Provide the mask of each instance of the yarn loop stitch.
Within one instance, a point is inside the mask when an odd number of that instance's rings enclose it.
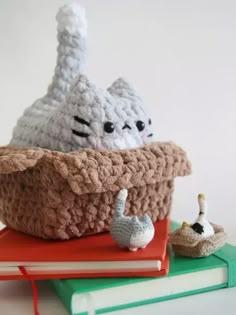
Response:
[[[185,176],[191,174],[191,166],[184,151],[173,143],[164,143],[158,142],[136,149],[122,150],[101,150],[85,149],[74,152],[66,153],[37,148],[28,148],[4,147],[0,148],[0,220],[13,229],[44,238],[61,239],[68,239],[72,237],[78,237],[85,234],[91,234],[109,230],[114,211],[115,199],[119,190],[123,188],[130,190],[126,205],[126,215],[138,215],[149,214],[153,222],[165,218],[170,212],[174,185],[173,181],[175,176]]]

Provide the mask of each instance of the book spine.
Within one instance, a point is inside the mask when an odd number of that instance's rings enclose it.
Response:
[[[236,285],[236,247],[231,244],[227,243],[226,243],[224,247],[216,252],[214,255],[219,258],[226,262],[228,267],[228,287],[235,287]]]
[[[78,294],[74,294],[72,297],[71,307],[71,311],[72,315],[96,315],[95,307],[93,298],[92,293],[88,292],[84,292],[86,293]],[[82,305],[83,311],[79,310]],[[75,297],[75,301],[74,299]]]
[[[65,306],[70,313],[71,315],[72,313],[72,298],[73,292],[71,292],[70,288],[68,288],[64,281],[57,279],[59,280],[49,280],[50,285],[51,285],[58,296],[59,298]]]
[[[75,301],[73,301],[73,297],[75,297],[75,294],[68,284],[66,286],[66,281],[58,280],[49,280],[50,283],[56,293],[71,315],[94,315],[96,314],[92,296],[92,294],[88,292],[76,295],[76,304],[75,306]],[[82,305],[86,305],[86,311],[84,312],[79,312],[77,311],[80,304]]]

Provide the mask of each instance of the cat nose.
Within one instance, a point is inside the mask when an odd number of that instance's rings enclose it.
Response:
[[[126,122],[125,124],[122,129],[123,129],[123,130],[127,128],[131,130],[132,129]]]

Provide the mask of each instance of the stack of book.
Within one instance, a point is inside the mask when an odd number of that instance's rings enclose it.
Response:
[[[103,233],[99,234],[66,241],[60,241],[46,240],[34,237],[8,229],[2,229],[0,236],[0,279],[27,279],[26,273],[36,279],[80,278],[114,277],[155,276],[164,275],[168,273],[169,261],[167,251],[167,243],[169,227],[169,220],[163,220],[155,223],[155,237],[145,250],[140,250],[136,252],[132,252],[118,247],[111,237],[110,233]],[[22,274],[22,266],[26,271]]]
[[[91,306],[100,314],[115,310],[166,300],[198,293],[236,285],[236,248],[228,243],[220,250],[208,257],[195,259],[191,258],[174,256],[173,251],[167,246],[170,223],[167,219],[155,223],[155,237],[145,250],[134,252],[119,248],[112,239],[109,233],[104,233],[66,241],[41,240],[6,228],[1,231],[0,238],[0,279],[26,279],[35,280],[48,279],[57,294],[71,314],[81,315],[86,313]],[[177,228],[177,224],[171,223],[171,229]]]

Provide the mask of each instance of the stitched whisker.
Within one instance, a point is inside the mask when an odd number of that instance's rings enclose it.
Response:
[[[87,138],[85,137],[89,137],[89,134],[82,132],[77,131],[73,129],[72,128],[72,133],[76,135],[77,136]]]
[[[90,123],[83,119],[78,117],[79,116],[74,116],[74,120],[79,123],[89,126],[90,126]]]

